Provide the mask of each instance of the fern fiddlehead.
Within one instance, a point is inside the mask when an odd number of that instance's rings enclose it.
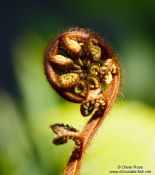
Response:
[[[88,147],[90,141],[100,125],[104,117],[108,112],[116,98],[117,94],[119,90],[120,80],[120,68],[118,64],[117,57],[112,51],[112,50],[102,37],[91,31],[87,29],[72,28],[62,33],[56,38],[50,42],[46,51],[45,56],[44,66],[47,79],[51,85],[57,92],[61,96],[65,99],[72,102],[81,104],[80,107],[81,114],[84,116],[92,115],[92,117],[85,127],[82,132],[77,131],[68,125],[61,124],[57,124],[51,125],[51,129],[55,132],[57,136],[52,143],[58,144],[66,143],[69,138],[75,141],[75,148],[69,161],[66,169],[65,174],[75,175],[79,171],[80,163],[87,147]],[[73,169],[73,165],[77,167]]]

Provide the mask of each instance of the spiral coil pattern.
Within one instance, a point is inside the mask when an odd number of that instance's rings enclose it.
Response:
[[[54,89],[64,98],[69,101],[77,103],[82,103],[80,108],[82,116],[87,116],[95,112],[99,112],[105,109],[106,104],[106,100],[103,95],[107,86],[113,81],[113,77],[117,72],[117,67],[115,64],[115,59],[113,58],[113,54],[111,50],[104,40],[98,35],[86,29],[72,28],[62,33],[56,38],[52,40],[49,44],[45,54],[45,61],[44,63],[46,76],[49,82]]]

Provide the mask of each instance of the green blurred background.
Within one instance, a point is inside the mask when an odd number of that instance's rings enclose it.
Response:
[[[51,88],[45,78],[43,67],[43,59],[44,51],[51,37],[57,34],[67,28],[76,26],[90,28],[98,32],[109,41],[120,58],[120,62],[123,70],[122,75],[122,86],[120,96],[117,102],[97,134],[88,151],[82,166],[80,175],[108,175],[110,170],[118,170],[117,165],[139,165],[144,167],[143,170],[151,170],[151,174],[155,175],[155,92],[154,94],[155,84],[154,78],[155,72],[155,1],[151,1],[137,0],[133,1],[129,0],[124,1],[120,0],[115,1],[103,0],[87,1],[89,0],[43,1],[39,0],[29,1],[25,1],[19,0],[10,1],[1,2],[0,11],[1,26],[0,29],[1,33],[0,37],[1,41],[0,64],[0,175],[58,175],[62,173],[66,163],[74,144],[71,141],[65,145],[59,147],[52,144],[52,139],[55,135],[49,130],[49,125],[56,122],[68,123],[81,130],[89,118],[81,117],[78,104],[72,104],[61,99]]]

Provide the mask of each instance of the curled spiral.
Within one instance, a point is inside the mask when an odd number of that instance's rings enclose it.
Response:
[[[113,81],[113,77],[117,72],[116,60],[113,56],[113,52],[109,48],[104,39],[95,33],[90,31],[87,29],[72,28],[62,33],[56,38],[52,40],[49,44],[45,53],[45,59],[44,63],[45,69],[45,73],[48,80],[52,87],[64,98],[69,101],[77,103],[81,103],[81,114],[86,117],[96,111],[98,112],[104,109],[107,103],[105,98],[103,94],[104,94],[106,87]]]
[[[74,150],[75,158],[77,158],[81,155],[80,154],[83,144],[83,140],[81,136],[80,137],[80,132],[76,129],[71,126],[62,124],[57,123],[50,126],[50,127],[56,135],[54,139],[53,138],[53,143],[56,145],[60,145],[66,143],[70,139],[74,141],[75,143],[75,148]]]

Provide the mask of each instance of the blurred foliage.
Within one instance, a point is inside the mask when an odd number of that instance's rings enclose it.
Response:
[[[51,141],[54,135],[47,126],[51,123],[60,122],[68,123],[80,129],[83,127],[87,119],[83,119],[80,115],[79,111],[79,107],[74,104],[67,104],[62,107],[61,105],[49,107],[44,110],[39,110],[34,112],[33,115],[28,112],[25,120],[22,115],[12,99],[7,93],[1,92],[0,110],[2,115],[0,119],[0,127],[1,133],[0,138],[1,142],[0,153],[0,172],[4,175],[13,175],[11,174],[20,175],[46,175],[50,174],[57,175],[63,171],[68,157],[74,144],[70,142],[67,144],[59,147],[52,144]],[[155,171],[154,162],[155,152],[154,148],[155,144],[155,110],[139,102],[123,102],[118,103],[112,110],[109,115],[105,120],[103,125],[99,130],[92,143],[84,160],[81,172],[81,175],[90,174],[90,175],[97,174],[109,174],[109,170],[117,170],[117,165],[137,165],[144,166],[144,169],[150,169],[152,172]]]
[[[154,41],[151,28],[153,30],[154,1],[134,1],[136,2],[119,0],[116,4],[109,1],[103,1],[99,0],[94,2],[84,1],[68,1],[61,1],[61,8],[59,5],[59,1],[52,6],[47,4],[46,8],[29,8],[29,11],[25,11],[22,24],[22,29],[12,42],[11,47],[11,53],[14,70],[17,82],[19,96],[16,99],[3,89],[0,89],[0,175],[58,175],[62,173],[74,144],[71,141],[65,145],[59,147],[52,144],[51,142],[54,135],[49,128],[50,124],[58,122],[67,123],[74,126],[79,130],[83,128],[88,119],[81,116],[79,109],[79,105],[67,102],[59,97],[51,88],[47,82],[44,74],[43,61],[44,51],[50,38],[63,29],[69,26],[77,25],[84,27],[90,27],[99,32],[112,42],[115,50],[117,50],[123,70],[122,93],[125,97],[121,95],[119,100],[112,110],[97,134],[86,155],[81,171],[81,175],[108,174],[110,170],[117,170],[117,165],[137,165],[144,166],[144,169],[149,169],[155,171],[154,163],[155,151],[155,108],[149,105],[155,105],[155,96],[154,92],[155,86],[154,76],[155,72],[154,66],[155,62],[154,56],[155,54]]]

